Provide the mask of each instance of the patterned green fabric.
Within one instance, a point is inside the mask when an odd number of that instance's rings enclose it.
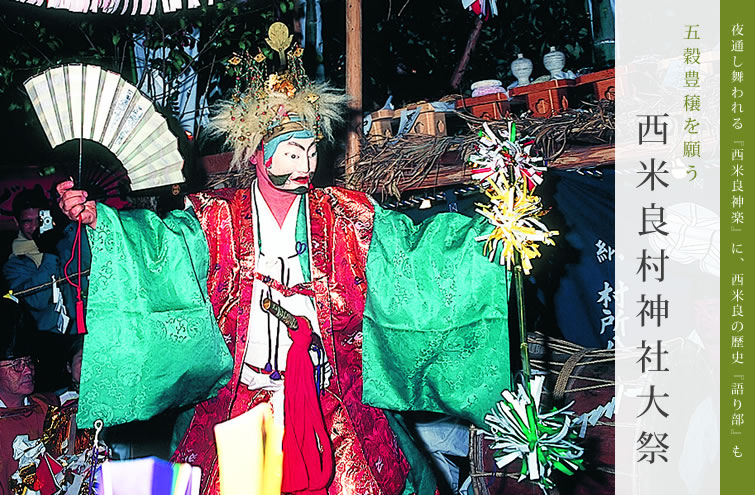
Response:
[[[88,230],[92,256],[91,276],[86,325],[92,330],[85,339],[82,368],[80,405],[77,420],[80,427],[91,427],[95,419],[102,419],[107,426],[148,418],[168,408],[192,404],[213,396],[231,378],[232,358],[217,326],[207,292],[208,250],[201,226],[192,212],[177,211],[162,219],[148,211],[119,212],[99,203],[97,228]]]
[[[500,393],[511,386],[507,314],[508,275],[505,268],[489,261],[482,253],[482,245],[473,238],[489,230],[487,221],[449,213],[439,214],[417,226],[405,215],[376,207],[374,229],[367,264],[368,289],[363,326],[363,402],[386,409],[442,412],[482,426],[484,416],[500,398]]]

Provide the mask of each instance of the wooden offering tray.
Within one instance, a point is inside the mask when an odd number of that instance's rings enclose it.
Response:
[[[527,105],[530,111],[537,117],[549,117],[557,114],[569,107],[568,97],[570,93],[571,89],[575,87],[575,81],[568,79],[559,79],[539,83],[535,83],[511,89],[510,92],[512,99],[521,98],[526,99]]]

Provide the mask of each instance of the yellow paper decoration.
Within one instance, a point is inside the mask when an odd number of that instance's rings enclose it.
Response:
[[[217,424],[214,428],[218,453],[218,464],[220,479],[220,495],[280,495],[282,479],[282,449],[283,427],[273,422],[272,409],[269,403],[262,403],[236,418]]]
[[[550,231],[537,217],[544,215],[540,198],[528,191],[523,177],[518,177],[512,186],[500,173],[486,179],[487,187],[484,192],[490,200],[490,204],[478,204],[476,211],[486,217],[495,228],[490,235],[476,237],[477,241],[485,241],[484,254],[488,255],[490,260],[494,261],[496,253],[500,251],[499,263],[511,269],[514,263],[514,252],[520,253],[522,268],[525,274],[529,274],[532,268],[532,260],[540,256],[539,243],[555,245],[552,237],[560,233],[556,231]]]

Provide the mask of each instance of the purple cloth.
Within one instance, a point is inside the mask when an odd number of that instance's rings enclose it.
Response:
[[[484,86],[476,89],[472,91],[472,97],[484,96],[485,95],[500,93],[503,93],[507,90],[502,86]]]
[[[109,485],[112,495],[191,495],[192,481],[189,482],[187,488],[179,493],[174,491],[175,478],[178,473],[179,464],[174,464],[156,457],[151,457],[140,459],[121,461],[110,461],[105,468],[106,473],[103,473],[103,466],[98,467],[95,485],[95,494],[100,495],[105,495],[105,483]]]

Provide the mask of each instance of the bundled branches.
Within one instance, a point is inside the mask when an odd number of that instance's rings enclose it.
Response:
[[[405,134],[382,143],[363,143],[360,159],[356,164],[354,173],[347,179],[347,186],[369,193],[381,191],[397,198],[401,196],[401,191],[412,188],[434,174],[440,174],[442,165],[439,159],[449,151],[460,151],[466,143],[465,138],[460,136],[434,136],[418,134]]]
[[[586,104],[583,108],[575,109],[568,109],[557,115],[547,118],[532,117],[528,112],[512,119],[523,134],[534,138],[536,146],[548,161],[558,158],[563,152],[567,144],[583,143],[588,144],[605,144],[613,142],[615,126],[614,113],[614,102],[603,100],[597,104]],[[474,131],[480,128],[485,121],[468,115],[463,115]],[[508,125],[506,121],[492,121],[487,124],[492,128],[497,130]]]
[[[602,101],[597,104],[591,104],[579,109],[569,109],[551,118],[536,118],[527,113],[505,121],[487,121],[462,113],[456,113],[470,127],[467,134],[455,136],[437,136],[414,134],[406,134],[386,140],[363,143],[362,152],[352,175],[346,179],[348,186],[369,193],[379,192],[398,198],[403,191],[415,188],[435,175],[438,179],[448,175],[459,176],[459,163],[466,167],[467,160],[473,152],[480,130],[485,123],[495,131],[505,130],[511,120],[515,122],[520,133],[532,137],[536,147],[548,163],[561,155],[568,144],[612,143],[614,138],[614,104],[608,101]],[[455,152],[459,154],[454,166],[441,159],[447,152]],[[464,182],[473,182],[465,167],[460,175],[465,178]]]

